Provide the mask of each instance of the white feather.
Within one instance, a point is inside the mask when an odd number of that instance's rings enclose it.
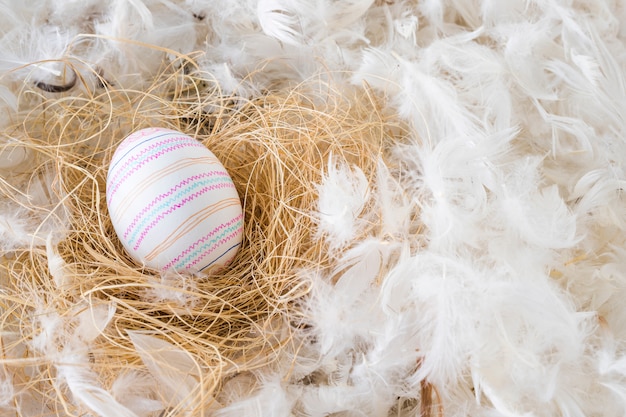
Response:
[[[46,250],[49,272],[57,287],[62,290],[71,284],[71,277],[67,268],[65,260],[59,255],[54,244],[52,242],[52,235],[49,235],[46,241]]]
[[[318,187],[319,194],[317,210],[319,214],[317,236],[325,236],[332,250],[343,247],[348,242],[352,240],[362,226],[364,221],[359,217],[369,197],[368,181],[363,172],[357,167],[351,168],[330,158],[321,183]]]
[[[574,211],[583,218],[592,215],[594,221],[602,225],[611,224],[622,229],[626,229],[626,213],[623,208],[622,193],[625,186],[626,188],[626,178],[610,169],[606,168],[591,170],[581,177],[576,183],[569,199],[575,202]]]
[[[35,303],[41,311],[36,315],[36,327],[39,333],[31,339],[29,344],[31,349],[38,353],[42,359],[53,365],[56,370],[56,377],[52,382],[59,392],[65,391],[66,386],[71,394],[74,404],[80,407],[85,407],[97,415],[104,417],[122,416],[127,417],[138,417],[135,413],[122,405],[102,386],[98,376],[91,368],[88,355],[91,343],[103,332],[108,325],[115,310],[115,306],[102,304],[86,305],[82,303],[76,305],[69,311],[61,315],[46,305],[45,298],[37,298]],[[25,409],[30,405],[24,405]]]
[[[281,375],[268,372],[259,376],[260,382],[257,388],[242,399],[224,407],[216,411],[214,415],[217,417],[238,417],[242,416],[257,417],[290,417],[298,396],[300,388],[283,383]]]
[[[301,32],[301,23],[298,16],[292,14],[290,10],[286,8],[282,1],[278,0],[259,0],[257,7],[259,22],[264,33],[277,39],[287,44],[296,45],[303,43]]]
[[[434,385],[446,416],[623,416],[626,409],[626,322],[624,262],[626,128],[625,40],[626,7],[618,1],[418,0],[375,1],[200,0],[0,1],[0,102],[9,112],[0,121],[17,125],[39,104],[23,92],[38,82],[66,83],[68,63],[98,66],[116,86],[146,85],[171,59],[163,47],[184,53],[203,49],[200,68],[213,74],[223,93],[256,96],[265,90],[329,73],[339,89],[349,76],[353,84],[367,83],[380,98],[381,113],[400,117],[411,133],[389,149],[390,166],[381,165],[370,178],[356,168],[331,162],[319,187],[318,230],[313,239],[326,239],[335,264],[329,271],[297,271],[312,291],[302,302],[304,328],[272,323],[272,333],[294,337],[270,363],[224,381],[221,410],[205,409],[205,414],[223,416],[289,416],[293,415],[396,416],[418,415],[419,389],[425,379]],[[0,389],[14,399],[18,414],[29,416],[52,414],[46,407],[53,389],[70,395],[83,414],[156,416],[169,404],[201,389],[201,380],[211,375],[188,351],[155,336],[139,333],[131,337],[148,371],[122,374],[108,391],[87,360],[91,345],[108,329],[115,306],[79,304],[59,313],[46,297],[33,294],[33,323],[21,323],[23,333],[34,335],[23,348],[12,339],[2,348],[8,364],[31,355],[58,368],[59,379],[32,384],[40,369],[32,366],[17,369]],[[22,205],[0,202],[0,248],[3,253],[39,246],[47,251],[50,274],[60,286],[73,272],[57,254],[57,244],[72,227],[53,173],[24,180],[7,169],[3,183]],[[144,301],[163,303],[182,313],[197,300],[182,295],[195,290],[193,283],[158,276],[156,290],[144,293]],[[12,280],[3,276],[0,280],[10,293]]]
[[[13,407],[13,403],[15,395],[13,382],[11,376],[6,372],[0,372],[0,410],[4,409],[8,410]]]
[[[444,21],[445,7],[445,3],[440,0],[426,0],[422,1],[416,6],[421,13],[427,21],[437,28],[442,28]]]
[[[162,70],[164,62],[168,62],[168,55],[163,49],[170,49],[177,53],[188,53],[197,49],[193,17],[191,13],[187,13],[174,3],[167,1],[150,1],[134,0],[130,2],[123,0],[112,0],[105,18],[94,23],[94,33],[99,36],[94,42],[93,47],[86,53],[88,61],[98,65],[102,70],[105,78],[130,86],[137,83],[150,83],[152,77]]]
[[[513,189],[507,192],[502,205],[503,212],[508,216],[508,222],[521,238],[532,245],[549,248],[566,248],[574,246],[580,239],[576,234],[576,218],[563,201],[556,186],[551,186],[526,195],[519,194],[519,190]]]
[[[68,386],[74,398],[75,402],[83,404],[99,416],[104,417],[138,417],[136,414],[116,401],[110,393],[101,387],[97,380],[96,374],[90,370],[86,358],[81,355],[75,356],[70,354],[62,355],[61,361],[62,365],[57,365],[57,378]]]
[[[111,0],[112,5],[111,14],[120,19],[114,21],[120,25],[115,26],[115,31],[120,39],[126,38],[129,33],[128,30],[139,30],[144,29],[149,30],[154,28],[153,14],[152,13],[143,0],[131,0],[127,1],[121,0]],[[122,25],[123,21],[127,26]]]
[[[370,408],[372,403],[376,403],[375,399],[379,397],[379,393],[373,390],[364,390],[351,384],[339,384],[341,385],[319,386],[306,386],[301,397],[302,409],[303,416],[314,417],[323,417],[331,415],[348,413],[358,407],[362,411],[367,412],[367,416],[378,417],[385,417],[387,413],[383,414],[373,412]],[[388,404],[380,403],[381,408],[388,408]]]
[[[0,38],[0,50],[4,51],[0,56],[0,68],[3,72],[3,79],[8,80],[15,80],[33,85],[39,83],[62,86],[71,83],[74,79],[75,75],[68,65],[68,59],[66,51],[71,40],[76,33],[71,28],[67,29],[48,25],[35,26],[30,23],[22,27],[16,27]]]
[[[376,172],[375,195],[375,200],[376,207],[379,212],[381,228],[379,233],[383,236],[397,237],[406,239],[412,230],[411,220],[414,213],[415,207],[410,200],[409,194],[397,178],[392,174],[387,166],[380,160]]]
[[[12,174],[16,177],[33,171],[36,158],[33,151],[22,142],[14,138],[8,138],[0,147],[0,175],[7,177]],[[20,181],[15,181],[16,186]]]
[[[127,331],[136,350],[155,381],[159,398],[165,407],[188,403],[196,395],[198,395],[206,372],[201,365],[190,352],[179,348],[168,342],[154,336],[136,331]],[[209,395],[206,400],[208,406],[212,399]]]
[[[29,224],[29,213],[25,210],[20,210],[20,208],[13,205],[5,205],[0,216],[0,245],[1,250],[4,254],[18,248],[27,248],[32,242],[32,228]],[[40,244],[43,242],[39,241],[36,243]]]
[[[225,383],[217,399],[223,406],[228,406],[244,400],[254,393],[258,386],[257,378],[250,372],[242,372],[228,379]]]
[[[331,357],[347,350],[354,343],[364,342],[370,339],[372,328],[377,328],[380,318],[380,312],[375,306],[377,296],[375,286],[382,268],[397,247],[392,244],[372,239],[364,241],[347,252],[342,258],[341,266],[330,275],[338,280],[334,286],[323,277],[315,276],[311,277],[312,281],[311,299],[307,304],[308,319],[315,329],[316,339],[319,345],[320,353]]]
[[[430,230],[429,236],[430,246],[434,249],[458,244],[462,245],[477,246],[483,231],[491,219],[488,209],[490,200],[487,190],[499,191],[499,174],[494,168],[510,148],[511,141],[518,132],[514,130],[508,130],[489,136],[478,135],[473,138],[449,139],[436,144],[432,149],[428,145],[407,147],[399,146],[395,154],[410,167],[413,184],[412,197],[421,210],[421,223]]]
[[[597,61],[592,57],[587,55],[577,53],[573,50],[571,57],[572,61],[578,68],[588,83],[589,83],[593,86],[597,86],[600,78],[602,77],[602,73],[599,65]]]
[[[6,86],[0,85],[0,99],[7,105],[8,109],[14,112],[18,110],[18,102],[16,94]]]
[[[352,24],[363,16],[375,0],[347,0],[340,2],[324,0],[315,3],[299,0],[286,1],[282,0],[259,0],[257,10],[260,25],[265,33],[287,44],[296,46],[304,44],[315,43],[328,37],[333,38],[347,30]],[[352,31],[352,38],[357,32]]]
[[[118,402],[135,413],[139,417],[148,417],[152,416],[157,412],[164,410],[163,404],[159,401],[154,399],[154,380],[146,374],[133,371],[129,371],[120,375],[113,383],[111,387],[111,393]]]
[[[111,302],[97,304],[94,300],[88,307],[78,314],[78,323],[75,328],[75,337],[78,338],[88,344],[92,343],[97,338],[101,336],[110,323],[114,316],[116,311],[116,304]]]
[[[143,292],[142,297],[146,302],[157,304],[161,304],[166,303],[172,310],[182,314],[188,314],[191,310],[200,300],[197,294],[197,277],[183,276],[174,272],[168,272],[151,279],[151,285]]]

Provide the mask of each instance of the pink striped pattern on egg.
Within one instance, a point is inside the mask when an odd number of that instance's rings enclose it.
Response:
[[[150,162],[161,158],[166,154],[187,147],[203,148],[202,144],[195,142],[190,142],[183,137],[170,137],[151,144],[147,147],[142,149],[139,153],[132,153],[130,158],[127,158],[121,167],[111,166],[115,173],[111,180],[111,185],[110,192],[107,197],[112,200],[119,187],[131,177],[137,171]],[[141,145],[140,143],[126,152],[130,153]],[[152,142],[154,138],[149,138],[145,140]]]
[[[177,256],[168,263],[164,268],[166,270],[175,266],[179,268],[183,267],[187,269],[191,268],[199,263],[214,250],[216,241],[222,244],[235,240],[242,232],[243,215],[240,215],[227,222],[222,223],[206,235],[194,242]],[[237,243],[229,248],[224,254],[236,247]]]
[[[122,244],[132,257],[147,266],[165,271],[172,269],[183,272],[198,272],[214,265],[223,267],[231,261],[241,244],[243,236],[243,213],[238,195],[231,178],[222,165],[209,150],[193,138],[172,130],[153,128],[138,131],[126,138],[117,149],[112,159],[107,178],[107,203],[113,225]]]

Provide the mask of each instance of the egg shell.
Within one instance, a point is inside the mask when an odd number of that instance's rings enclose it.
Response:
[[[243,233],[243,213],[241,203],[233,181],[221,162],[202,143],[180,132],[161,128],[149,128],[137,131],[127,137],[117,148],[112,158],[108,172],[106,186],[106,200],[112,224],[122,244],[129,254],[141,264],[164,272],[171,270],[186,273],[197,273],[210,267],[220,268],[230,263],[241,245]]]

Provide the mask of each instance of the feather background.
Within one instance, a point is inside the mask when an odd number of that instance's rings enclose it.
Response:
[[[280,323],[293,339],[273,361],[227,378],[217,398],[203,398],[206,416],[416,416],[430,386],[444,416],[622,416],[626,411],[626,202],[624,198],[626,155],[626,7],[621,1],[509,0],[361,0],[312,2],[301,0],[196,0],[20,1],[4,0],[0,2],[0,122],[3,128],[38,111],[38,97],[55,94],[65,97],[102,91],[106,83],[146,89],[164,66],[175,65],[175,54],[203,53],[197,64],[212,74],[221,93],[250,97],[318,77],[348,89],[364,87],[379,99],[383,112],[397,115],[408,128],[407,140],[393,144],[372,174],[333,158],[319,175],[317,204],[309,208],[316,225],[311,238],[325,248],[334,266],[327,270],[305,268],[295,273],[309,292],[301,304],[300,325]],[[80,299],[60,315],[56,301],[35,290],[35,333],[22,346],[11,323],[0,328],[0,413],[28,416],[53,415],[42,392],[28,383],[38,364],[20,362],[28,350],[55,369],[54,386],[89,416],[165,416],[173,402],[200,395],[216,371],[179,345],[148,333],[128,332],[129,343],[138,351],[144,368],[122,372],[115,381],[103,381],[91,359],[105,330],[116,330],[115,305],[90,307]],[[1,185],[17,198],[0,202],[0,253],[10,258],[20,248],[35,247],[47,253],[49,272],[57,289],[67,285],[72,267],[59,256],[57,245],[70,227],[68,209],[52,173],[36,178],[5,168]],[[142,297],[155,303],[166,303],[180,316],[199,301],[194,284],[163,276]],[[2,271],[0,292],[7,295],[12,279]],[[30,139],[3,136],[0,141],[27,144]],[[29,88],[41,95],[22,95]],[[73,76],[86,81],[73,85]]]

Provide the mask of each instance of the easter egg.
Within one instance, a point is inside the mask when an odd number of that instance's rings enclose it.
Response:
[[[234,257],[242,242],[243,230],[243,213],[240,200],[231,177],[216,156],[198,141],[177,131],[160,128],[149,128],[134,132],[121,142],[111,160],[106,183],[106,200],[112,224],[123,246],[134,259],[145,266],[163,271],[193,273],[226,266]]]

